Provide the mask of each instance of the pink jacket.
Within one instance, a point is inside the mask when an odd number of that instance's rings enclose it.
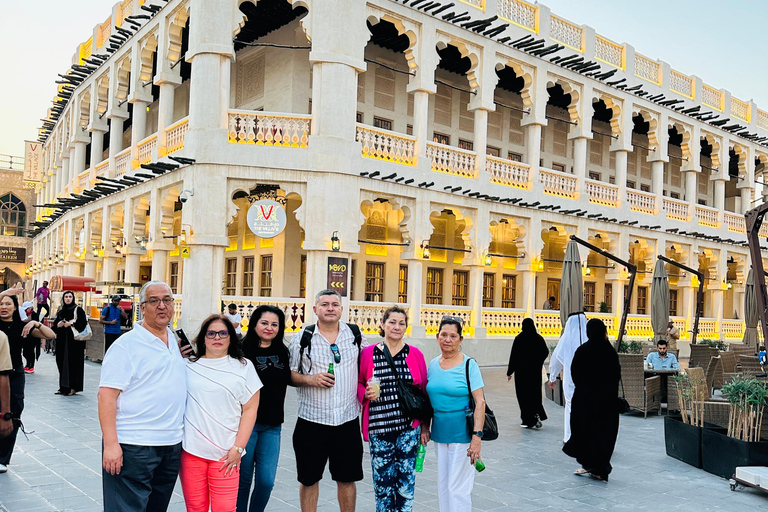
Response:
[[[375,345],[370,345],[362,350],[361,356],[358,387],[358,399],[363,405],[361,429],[365,441],[369,440],[368,432],[369,420],[369,401],[364,398],[368,380],[372,377],[374,368],[373,363],[373,353]],[[410,344],[409,352],[406,358],[406,363],[411,373],[413,380],[413,384],[419,387],[426,392],[427,380],[427,370],[425,360],[422,352],[417,348]],[[414,420],[412,424],[414,428],[420,425],[420,420]]]

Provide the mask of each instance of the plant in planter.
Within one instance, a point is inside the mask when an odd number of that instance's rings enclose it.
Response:
[[[721,340],[717,339],[700,339],[696,343],[707,345],[716,348],[721,351],[728,351],[728,344]]]
[[[689,371],[688,373],[675,375],[673,376],[680,406],[682,421],[693,426],[702,427],[704,423],[704,404],[703,402],[706,398],[706,393],[707,385],[704,376],[694,372]]]
[[[638,341],[633,341],[629,343],[622,341],[619,347],[618,353],[641,354],[642,352],[642,343]]]
[[[599,303],[599,312],[602,313],[611,313],[611,309],[610,305],[607,302],[603,301]]]
[[[728,400],[730,404],[730,412],[727,436],[749,442],[756,442],[760,440],[762,420],[765,406],[768,402],[768,386],[756,379],[746,379],[736,378],[722,387],[722,393]]]

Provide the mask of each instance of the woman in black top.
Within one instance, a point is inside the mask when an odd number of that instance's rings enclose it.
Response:
[[[285,317],[282,311],[275,306],[261,305],[252,313],[243,345],[243,353],[254,365],[258,375],[263,384],[256,422],[246,448],[246,453],[241,457],[240,479],[237,503],[237,512],[261,512],[265,509],[274,485],[280,448],[281,426],[284,420],[284,405],[286,389],[290,382],[289,352],[283,341],[285,328]],[[251,495],[251,484],[255,479],[255,484]]]
[[[53,324],[56,337],[56,360],[60,375],[60,380],[59,390],[54,394],[65,395],[74,395],[79,391],[83,391],[84,363],[85,341],[76,340],[72,327],[82,333],[88,323],[84,310],[75,303],[75,294],[71,291],[65,291],[62,297],[62,304],[58,311]]]
[[[22,355],[23,340],[28,336],[35,336],[41,338],[53,337],[54,333],[47,327],[36,321],[25,323],[21,320],[17,296],[23,294],[23,289],[19,285],[0,293],[0,329],[8,338],[13,370],[10,376],[10,411],[13,417],[14,428],[10,436],[0,438],[0,474],[5,472],[10,461],[19,427],[21,423],[21,416],[24,406],[24,396],[25,376]]]

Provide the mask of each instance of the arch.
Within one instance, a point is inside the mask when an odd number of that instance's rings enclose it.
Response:
[[[160,207],[160,232],[159,236],[173,236],[173,231],[175,206],[177,202],[181,191],[176,186],[161,192]]]
[[[232,29],[233,33],[233,38],[237,36],[245,25],[249,21],[247,11],[256,11],[261,0],[238,0],[237,5],[238,12],[235,13],[235,17]],[[309,9],[309,0],[285,0],[286,3],[290,5],[291,9],[295,12],[295,19],[299,17],[299,23],[308,40],[311,41],[311,36],[308,27],[311,27],[311,23],[308,23],[311,12]],[[252,8],[242,8],[247,4],[251,4]],[[267,0],[269,1],[280,2],[280,0]],[[237,49],[237,45],[234,47]]]
[[[579,111],[578,107],[580,98],[580,93],[579,89],[575,88],[571,83],[564,79],[555,76],[554,80],[548,80],[547,85],[547,89],[558,85],[562,88],[564,95],[570,95],[571,100],[567,108],[571,122],[578,124],[580,121]]]
[[[128,95],[130,84],[131,62],[130,57],[125,57],[117,66],[116,77],[117,81],[115,89],[115,97],[120,101],[126,100]]]
[[[644,122],[648,123],[648,139],[649,145],[652,151],[657,151],[660,146],[658,128],[659,121],[656,114],[644,108],[637,108],[637,110],[633,110],[633,118],[638,116],[642,118]]]
[[[682,153],[684,159],[687,159],[688,163],[692,163],[693,157],[691,146],[692,129],[686,125],[676,120],[671,120],[667,128],[674,128],[682,138],[681,144],[680,145]]]
[[[746,178],[747,165],[748,149],[742,145],[738,143],[734,143],[728,148],[731,150],[738,156],[738,174],[740,178]]]
[[[156,34],[151,34],[144,42],[141,46],[140,55],[140,68],[139,72],[140,74],[139,79],[143,82],[147,82],[152,80],[153,62],[154,57],[153,56],[157,49],[158,40]]]
[[[95,213],[91,219],[89,228],[90,232],[88,239],[90,241],[91,247],[93,251],[97,251],[103,244],[101,239],[102,233],[102,213],[100,210]]]
[[[709,133],[702,131],[701,139],[704,139],[712,147],[712,151],[710,157],[712,163],[712,167],[715,169],[720,170],[721,166],[720,156],[721,146],[719,138]]]
[[[471,89],[477,89],[479,85],[476,73],[480,58],[480,50],[475,48],[470,44],[451,37],[446,34],[438,33],[436,48],[438,52],[448,49],[449,46],[456,48],[462,57],[469,59],[470,65],[469,69],[465,74]]]
[[[513,70],[516,76],[522,78],[523,82],[523,86],[520,92],[524,108],[530,108],[533,104],[532,94],[531,92],[533,81],[532,75],[533,71],[528,69],[522,64],[514,60],[505,58],[497,62],[495,66],[497,73],[507,67]]]
[[[405,21],[390,14],[384,13],[369,6],[369,10],[375,11],[367,17],[367,21],[372,27],[382,22],[387,22],[391,24],[396,28],[398,35],[407,37],[409,44],[408,48],[403,51],[408,69],[416,71],[418,67],[414,50],[418,41],[416,34],[418,29],[409,22]]]
[[[24,236],[26,227],[26,207],[21,199],[11,192],[0,196],[0,235],[9,236]]]
[[[622,105],[622,101],[603,93],[598,93],[593,99],[592,104],[602,101],[606,108],[611,113],[611,117],[609,123],[612,135],[619,135],[622,131],[621,121]]]
[[[103,115],[108,110],[109,94],[109,76],[107,72],[97,80],[96,87],[96,111],[99,115]]]
[[[186,26],[190,14],[190,10],[188,6],[183,6],[172,18],[169,25],[168,36],[168,49],[166,57],[173,66],[181,57],[182,41],[183,31]]]
[[[137,238],[141,239],[145,237],[147,227],[148,217],[150,207],[149,200],[146,196],[141,198],[134,204],[132,215],[132,225],[131,227],[132,231],[130,234],[132,238]]]
[[[435,234],[438,228],[435,222],[440,222],[445,213],[452,215],[455,219],[456,228],[453,235],[460,237],[463,245],[460,249],[465,250],[473,251],[471,240],[470,234],[474,226],[474,222],[472,218],[463,214],[459,208],[446,205],[432,203],[429,219],[433,227],[429,242],[430,246],[443,246],[456,248],[453,240],[450,245],[447,244],[449,233],[445,232],[445,240],[443,243],[435,242]],[[461,258],[467,257],[468,252],[463,252],[464,256]]]

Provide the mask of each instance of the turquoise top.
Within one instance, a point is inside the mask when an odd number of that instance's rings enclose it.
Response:
[[[479,367],[474,359],[470,359],[465,354],[463,363],[444,371],[439,364],[440,355],[429,362],[427,385],[427,393],[434,411],[431,429],[431,439],[436,442],[445,444],[456,443],[469,443],[471,439],[467,426],[466,409],[469,405],[469,395],[466,379],[465,365],[469,359],[469,372],[472,392],[484,386],[482,377]]]

